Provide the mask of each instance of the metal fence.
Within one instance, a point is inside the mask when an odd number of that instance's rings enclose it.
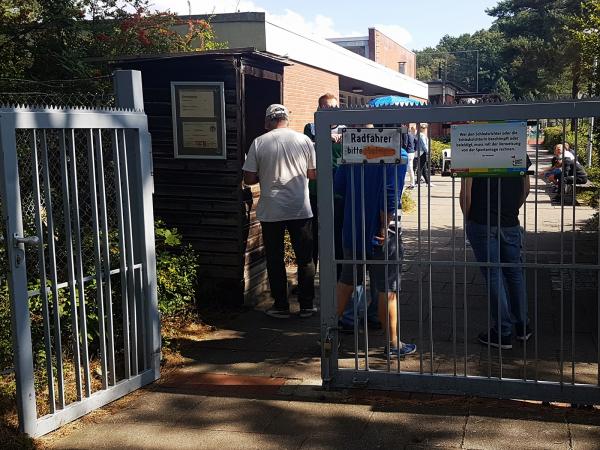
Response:
[[[2,222],[12,316],[12,328],[19,417],[22,430],[32,436],[42,435],[159,377],[160,340],[157,304],[153,225],[150,138],[145,114],[139,111],[119,109],[43,109],[26,107],[0,109],[0,172],[3,178],[1,196]],[[140,89],[131,82],[129,92]]]
[[[552,119],[563,125],[563,142],[570,126],[574,129],[573,153],[584,154],[585,144],[578,140],[578,130],[588,118],[600,116],[600,100],[593,100],[528,103],[319,110],[316,114],[318,191],[319,207],[322,376],[325,385],[333,387],[367,386],[373,388],[442,393],[458,393],[497,397],[591,404],[600,404],[600,235],[598,228],[582,232],[581,221],[590,217],[590,210],[584,215],[576,199],[579,188],[576,184],[550,202],[547,185],[537,174],[551,158],[542,144],[538,126],[541,119]],[[365,205],[374,200],[365,196],[365,164],[353,164],[350,171],[352,190],[352,214],[352,241],[361,243],[343,257],[335,253],[335,235],[341,227],[334,222],[335,208],[330,150],[330,126],[336,124],[372,124],[376,126],[399,127],[407,123],[455,125],[456,123],[528,121],[536,132],[527,150],[531,161],[531,191],[519,214],[522,249],[516,260],[508,262],[500,255],[503,229],[489,224],[491,198],[497,197],[498,223],[501,223],[502,177],[492,176],[479,183],[487,200],[487,224],[484,228],[486,255],[477,259],[473,256],[473,237],[468,235],[469,222],[461,214],[459,203],[461,179],[451,176],[437,179],[432,187],[421,184],[413,191],[418,210],[408,215],[397,211],[382,220],[401,225],[384,246],[382,259],[374,260],[364,246],[369,236],[357,236],[356,229],[365,230]],[[355,312],[354,337],[342,339],[336,308],[342,286],[336,280],[337,265],[352,265],[354,291],[370,267],[385,267],[386,291],[392,291],[393,302],[387,302],[383,332],[373,331],[366,313],[361,320]],[[502,275],[511,271],[523,277],[524,311],[512,311],[513,318],[528,310],[531,337],[520,342],[513,339],[509,348],[496,347],[491,335],[484,346],[478,342],[478,331],[494,330],[494,317],[502,317],[501,302],[493,300],[503,287]],[[413,342],[418,345],[416,354],[398,357],[385,350],[395,341]],[[399,203],[402,181],[384,176],[381,189]],[[392,239],[403,252],[392,253]],[[359,296],[354,294],[354,311],[358,310]],[[401,281],[393,290],[387,285],[395,280]],[[399,162],[382,164],[397,169]],[[515,330],[522,337],[526,332]]]
[[[101,76],[94,78],[75,79],[67,80],[51,80],[43,81],[0,78],[0,104],[12,106],[23,105],[30,105],[64,107],[90,107],[99,108],[116,106],[112,76]]]

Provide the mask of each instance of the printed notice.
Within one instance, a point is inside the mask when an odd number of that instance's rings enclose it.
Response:
[[[182,133],[183,147],[190,149],[214,150],[218,149],[218,139],[217,126],[216,122],[182,122]]]
[[[380,163],[381,161],[389,163],[399,162],[406,163],[406,161],[401,161],[401,135],[399,129],[387,128],[342,128],[342,154],[341,163]]]
[[[527,170],[527,122],[513,122],[505,123],[451,125],[451,171],[458,176],[499,175],[523,175]]]
[[[198,118],[200,117],[211,118],[215,117],[214,100],[215,94],[213,90],[189,89],[179,89],[179,117],[193,117]]]

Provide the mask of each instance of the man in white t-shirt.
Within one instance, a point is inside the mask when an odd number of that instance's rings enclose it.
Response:
[[[257,217],[261,223],[263,240],[266,252],[268,277],[274,304],[266,313],[270,316],[278,318],[290,318],[287,288],[287,278],[284,260],[284,235],[286,228],[289,233],[297,262],[300,311],[300,317],[310,317],[313,313],[315,267],[312,258],[312,212],[309,198],[308,179],[316,179],[316,157],[312,141],[305,135],[289,129],[289,112],[284,105],[275,104],[266,108],[265,127],[269,132],[256,138],[251,145],[244,164],[244,183],[248,185],[259,183],[261,191],[257,209]]]

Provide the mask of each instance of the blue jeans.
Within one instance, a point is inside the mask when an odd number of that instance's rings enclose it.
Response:
[[[348,303],[340,320],[347,325],[354,325],[354,303],[356,300],[358,309],[357,316],[359,318],[364,315],[364,306],[367,299],[365,285],[363,284],[357,286],[350,301]],[[379,322],[378,313],[378,293],[375,284],[371,282],[370,287],[370,297],[367,302],[367,320],[370,322]]]
[[[518,267],[506,267],[502,268],[494,267],[481,267],[481,271],[488,284],[490,295],[490,306],[492,319],[496,328],[498,324],[498,301],[500,305],[500,332],[504,337],[512,334],[513,321],[511,315],[514,319],[514,324],[524,329],[527,323],[527,299],[524,281],[523,269]],[[506,227],[501,227],[498,234],[498,227],[490,226],[490,234],[488,239],[487,225],[482,225],[468,220],[466,229],[466,233],[477,261],[482,262],[488,262],[488,245],[489,247],[489,262],[516,263],[522,262],[521,252],[522,248],[522,230],[520,226]],[[498,237],[501,241],[498,249]]]

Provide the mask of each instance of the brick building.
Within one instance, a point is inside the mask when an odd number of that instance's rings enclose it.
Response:
[[[400,95],[421,100],[428,99],[427,85],[415,79],[416,68],[415,55],[376,29],[370,29],[364,54],[345,46],[341,40],[329,40],[312,35],[307,35],[271,22],[263,12],[220,14],[212,16],[210,20],[218,40],[227,43],[230,48],[251,48],[287,59],[290,65],[285,67],[283,79],[283,102],[291,110],[291,126],[300,132],[308,121],[312,123],[319,96],[327,91],[339,97],[342,105],[364,105],[373,97],[383,95]]]
[[[416,78],[416,57],[415,53],[407,49],[375,28],[369,28],[368,32],[368,36],[343,38],[334,38],[329,40],[351,51],[391,69],[399,72],[413,78]]]

